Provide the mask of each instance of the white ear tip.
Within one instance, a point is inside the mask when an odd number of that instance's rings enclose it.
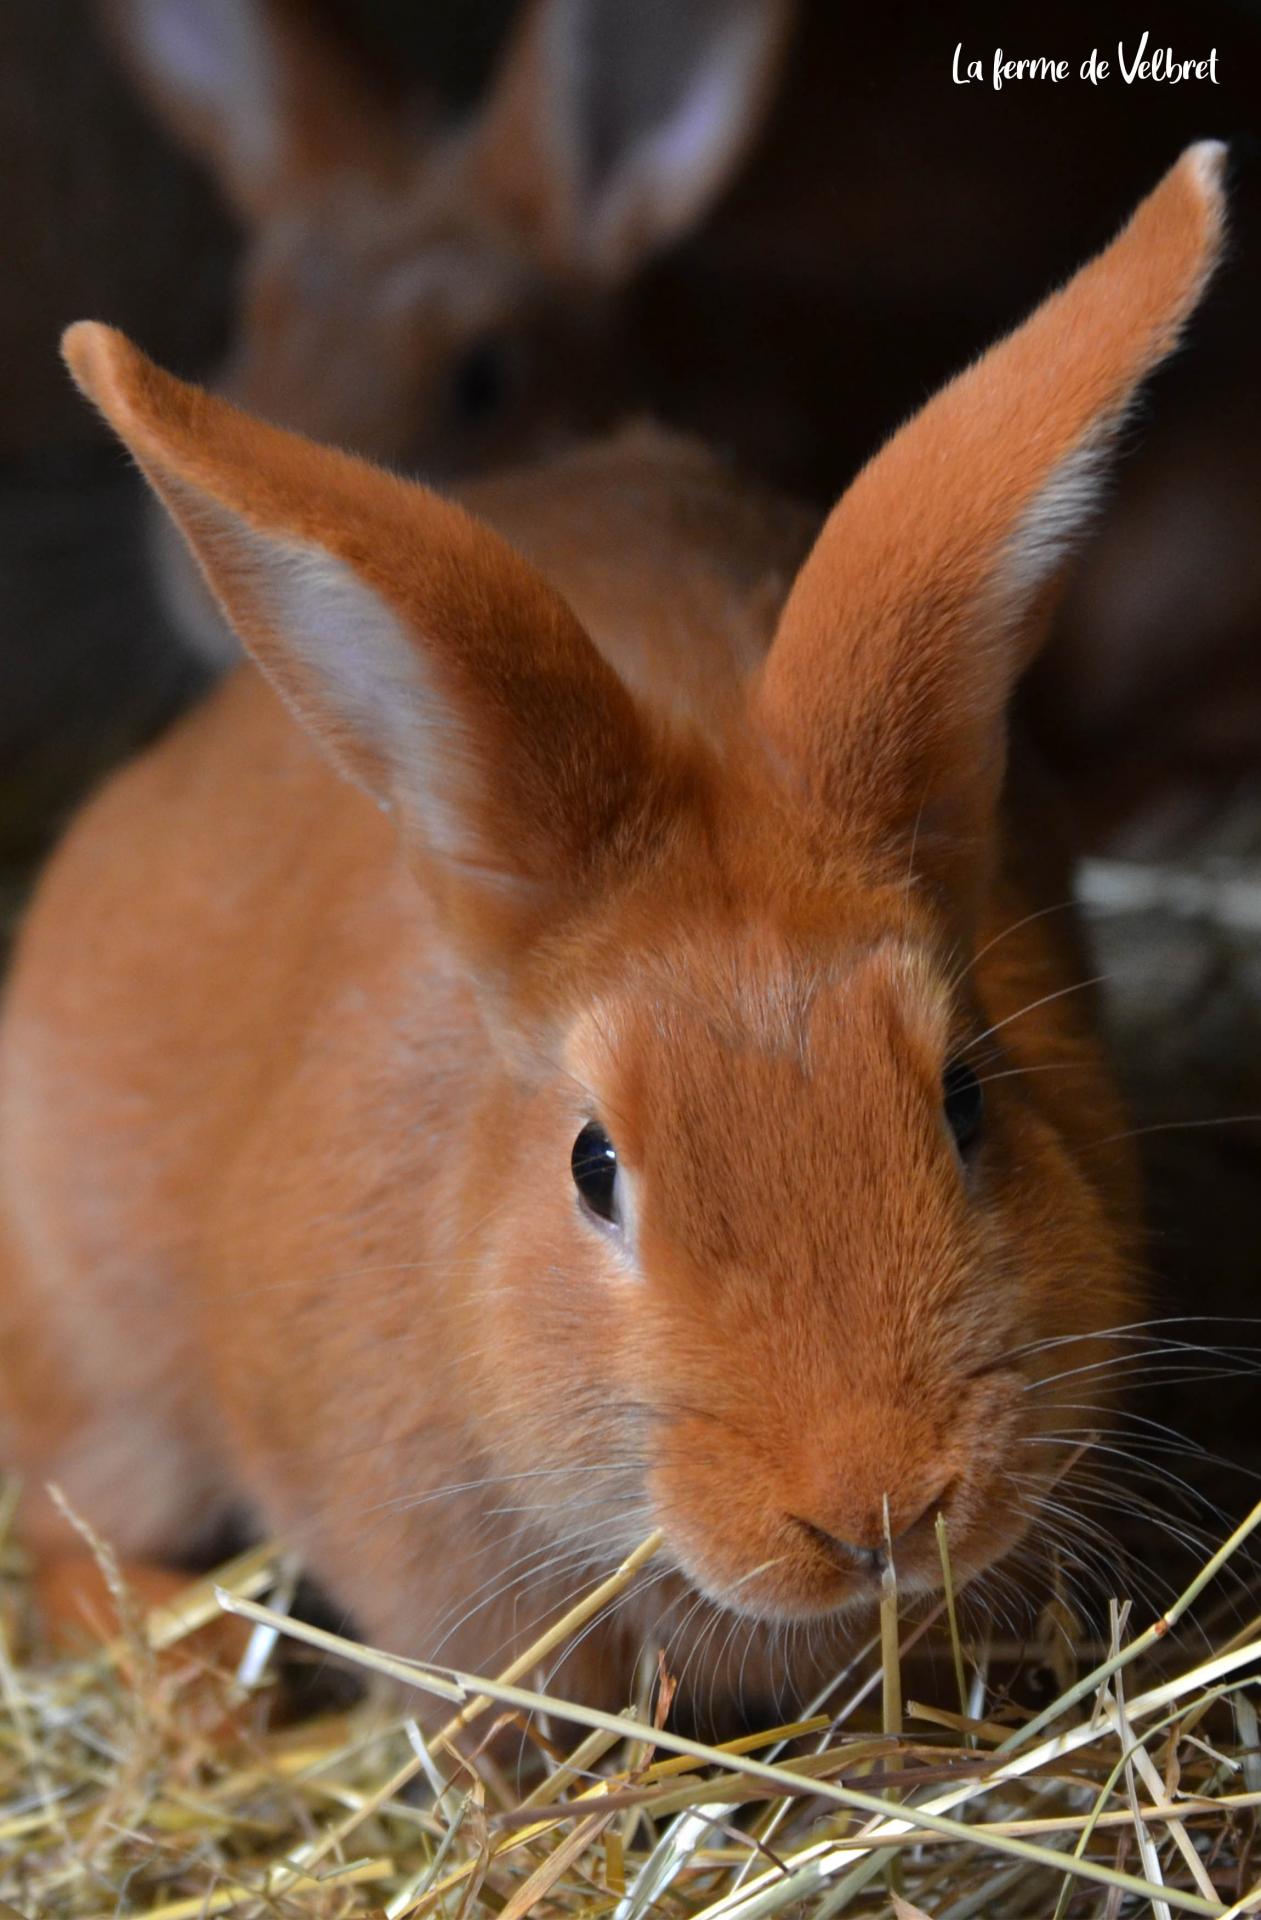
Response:
[[[1225,168],[1229,150],[1225,142],[1214,139],[1206,139],[1187,147],[1183,156],[1183,165],[1191,173],[1206,195],[1216,198],[1222,193]]]

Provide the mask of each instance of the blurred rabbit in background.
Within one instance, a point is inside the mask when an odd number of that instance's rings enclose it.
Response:
[[[605,0],[530,0],[518,13],[479,107],[444,127],[432,102],[390,95],[356,67],[306,8],[274,0],[108,0],[104,18],[137,84],[175,137],[207,165],[246,233],[235,334],[217,385],[244,407],[317,438],[437,479],[523,457],[605,421],[627,401],[629,353],[615,296],[655,253],[698,224],[746,156],[777,80],[793,14],[792,0],[699,0],[625,8]],[[236,645],[183,546],[162,516],[155,536],[168,600],[186,637],[212,664],[236,657]]]

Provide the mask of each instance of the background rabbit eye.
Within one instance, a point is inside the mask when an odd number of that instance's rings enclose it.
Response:
[[[588,1122],[577,1136],[571,1155],[571,1168],[576,1187],[585,1205],[598,1217],[612,1224],[619,1224],[616,1196],[617,1154],[612,1142],[603,1128],[594,1122]]]
[[[981,1128],[984,1106],[982,1087],[974,1071],[962,1059],[948,1063],[943,1074],[942,1084],[944,1112],[959,1152],[963,1153],[976,1141]]]
[[[500,412],[510,396],[514,381],[514,356],[509,342],[495,339],[483,339],[470,346],[457,361],[452,376],[452,397],[457,417],[466,424],[482,423]]]

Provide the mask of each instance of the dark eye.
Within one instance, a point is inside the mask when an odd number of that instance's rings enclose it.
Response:
[[[964,1155],[978,1137],[983,1119],[984,1099],[981,1084],[972,1068],[960,1059],[948,1063],[943,1074],[942,1087],[944,1113],[959,1152]]]
[[[507,341],[484,339],[471,345],[456,363],[452,376],[452,397],[458,418],[466,424],[479,424],[499,413],[510,395],[514,376],[513,356]]]
[[[617,1154],[610,1137],[596,1122],[588,1122],[576,1138],[571,1155],[571,1167],[575,1185],[582,1199],[591,1212],[611,1224],[619,1224],[616,1194]]]

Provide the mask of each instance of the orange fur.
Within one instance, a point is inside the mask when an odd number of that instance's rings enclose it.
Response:
[[[1221,232],[1218,149],[1188,152],[1110,249],[912,421],[861,475],[800,568],[807,528],[691,446],[646,432],[477,489],[465,508],[249,418],[161,373],[116,333],[84,324],[67,337],[70,367],[145,467],[256,660],[100,796],[69,833],[23,929],[0,1041],[0,1409],[7,1447],[36,1485],[48,1476],[128,1555],[173,1554],[240,1504],[287,1532],[366,1630],[405,1651],[484,1666],[577,1580],[661,1522],[668,1577],[624,1608],[572,1683],[619,1698],[630,1652],[655,1618],[677,1626],[695,1595],[759,1621],[832,1620],[869,1598],[887,1498],[900,1578],[913,1590],[934,1580],[933,1517],[944,1510],[960,1574],[977,1573],[1020,1538],[1063,1462],[1076,1388],[1041,1378],[1098,1362],[1137,1303],[1130,1158],[1061,917],[1068,874],[1024,748],[1006,753],[1006,702],[1039,634],[1047,579],[1088,501],[1064,462],[1098,446],[1195,305]],[[595,1116],[615,1140],[625,1188],[621,1236],[583,1216],[568,1172],[572,1139]],[[942,1118],[942,1068],[970,1053],[988,1084],[984,1141],[965,1166]],[[33,1499],[27,1522],[46,1551],[56,1546],[56,1515]],[[764,1634],[748,1672],[778,1671]]]

